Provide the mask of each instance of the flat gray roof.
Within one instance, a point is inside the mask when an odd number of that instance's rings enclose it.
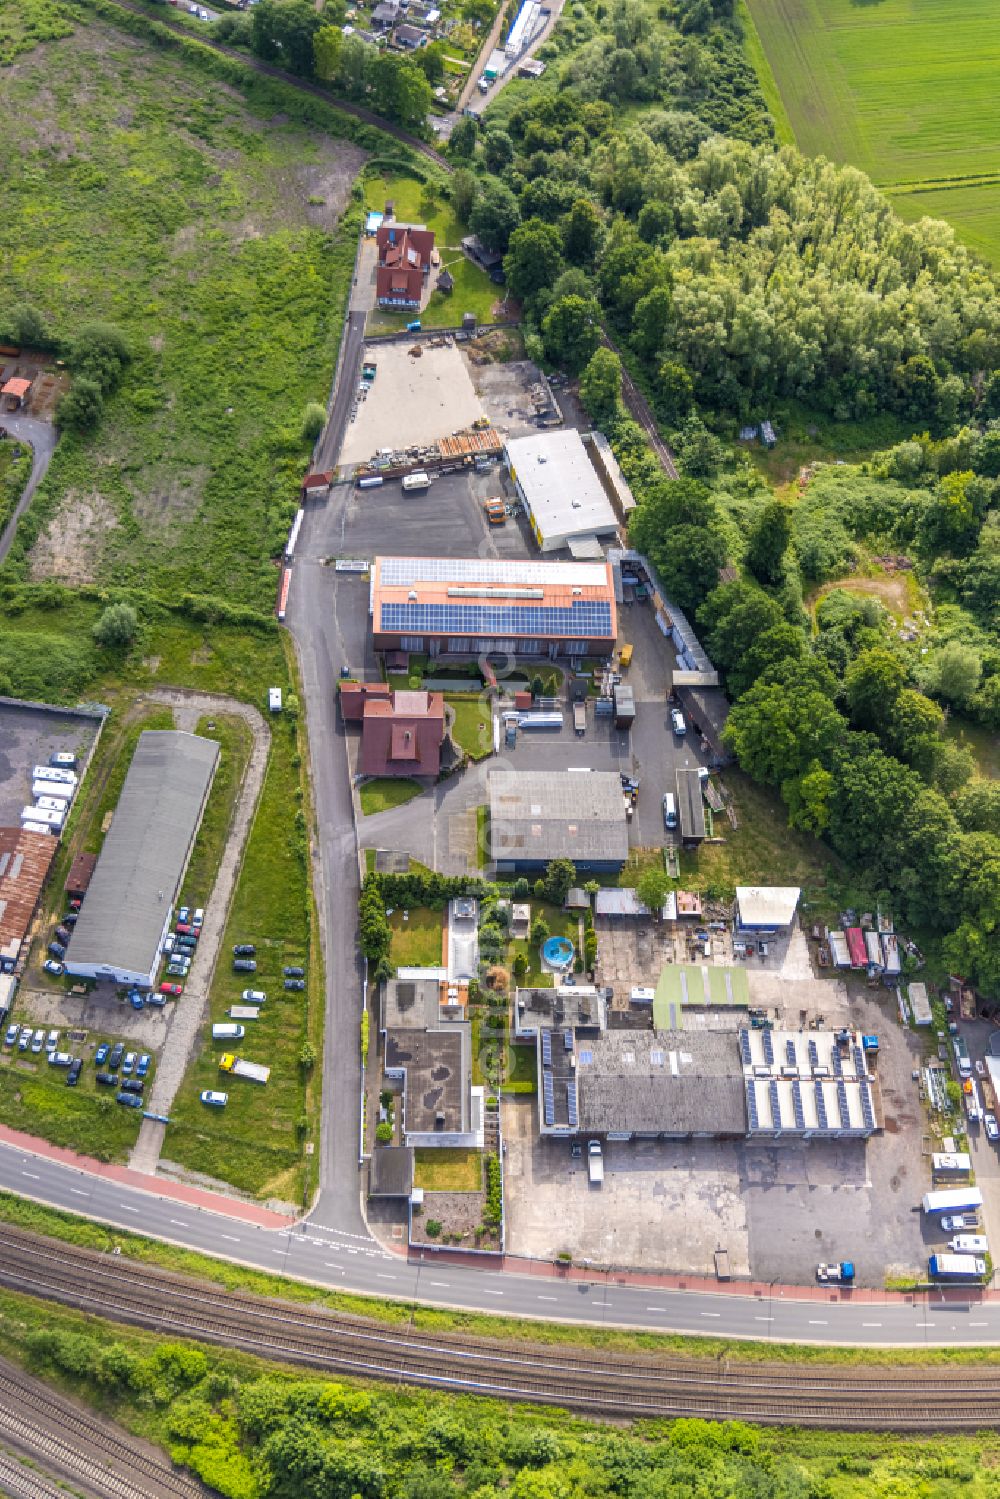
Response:
[[[624,863],[628,855],[628,831],[621,781],[618,772],[519,772],[495,770],[489,773],[491,853],[496,862],[545,862],[558,857],[569,857],[579,866],[592,862]]]
[[[469,1131],[471,1059],[471,1030],[467,1022],[432,1030],[391,1029],[387,1032],[384,1064],[386,1073],[405,1072],[405,1134],[462,1133]]]
[[[576,1043],[576,1073],[579,1102],[579,1132],[611,1133],[624,1132],[724,1135],[745,1135],[747,1127],[744,1079],[736,1031],[672,1032],[610,1031],[592,1040],[579,1038]]]
[[[160,938],[190,854],[219,754],[219,743],[180,731],[142,731],[70,943],[69,962],[111,966],[141,973],[152,970]]]
[[[579,433],[574,429],[534,434],[508,440],[506,446],[508,462],[542,533],[544,538],[586,533],[603,533],[617,529],[617,517]]]
[[[518,988],[515,993],[515,1035],[530,1035],[540,1028],[562,1029],[566,1028],[604,1030],[606,1023],[606,995],[604,990],[589,986],[561,986],[545,988]]]
[[[684,840],[700,840],[706,837],[706,823],[700,778],[697,769],[678,768],[675,773],[681,834]]]
[[[369,1177],[369,1195],[373,1197],[409,1197],[413,1185],[414,1163],[413,1148],[408,1146],[377,1146],[371,1158]]]

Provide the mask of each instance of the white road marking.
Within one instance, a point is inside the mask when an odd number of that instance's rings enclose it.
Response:
[[[79,1195],[85,1197],[89,1197],[89,1193],[77,1188],[71,1188],[70,1191],[75,1195]]]
[[[882,1324],[880,1323],[870,1323],[866,1322],[862,1324],[862,1328],[881,1328]]]
[[[188,1227],[187,1224],[179,1220],[169,1220],[173,1226]]]
[[[380,1272],[377,1273],[377,1278],[382,1278],[395,1280],[397,1277],[391,1274]]]
[[[701,1316],[709,1318],[716,1318],[721,1317],[721,1313],[717,1312],[704,1312],[704,1311],[700,1313]]]
[[[226,1240],[230,1242],[239,1243],[240,1241],[238,1237],[233,1236],[225,1234],[222,1234],[221,1237]]]
[[[649,1312],[660,1312],[665,1309],[661,1306],[647,1306],[646,1311]]]
[[[550,1296],[540,1295],[537,1298],[537,1299],[550,1302],[556,1302],[558,1298]]]
[[[504,1292],[500,1290],[492,1290],[484,1287],[484,1294],[490,1294],[496,1296],[503,1296]]]
[[[344,1271],[344,1267],[334,1264],[331,1262],[327,1262],[325,1266],[327,1268],[333,1268],[337,1270],[341,1273],[345,1273]]]
[[[765,1322],[771,1322],[774,1320],[773,1316],[756,1316],[754,1320]]]
[[[808,1325],[828,1325],[828,1322],[824,1320],[810,1320]]]
[[[130,1205],[120,1204],[119,1207],[121,1210],[126,1211],[137,1214],[140,1210],[137,1208],[129,1206]]]
[[[40,1179],[39,1175],[22,1169],[22,1175],[36,1180]]]
[[[971,1322],[968,1325],[972,1327],[985,1327],[989,1325],[988,1322],[982,1321],[977,1321]]]
[[[430,1282],[431,1287],[449,1288],[449,1283],[437,1282]],[[394,1276],[389,1278],[395,1278]]]

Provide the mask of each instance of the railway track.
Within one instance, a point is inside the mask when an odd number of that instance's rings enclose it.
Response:
[[[299,77],[261,59],[206,36],[195,36],[189,29],[165,16],[155,16],[142,7],[125,0],[109,0],[118,8],[135,14],[179,37],[197,43],[231,59],[259,74],[279,81],[299,91],[321,100],[340,111],[393,137],[450,174],[453,169],[445,157],[428,144],[394,123],[360,105],[342,99],[330,91]]]
[[[195,1479],[172,1467],[168,1460],[113,1425],[98,1418],[6,1361],[0,1361],[0,1443],[26,1454],[44,1470],[101,1499],[203,1499],[207,1491]],[[54,1493],[65,1494],[65,1490],[0,1451],[0,1490],[36,1499]]]
[[[160,1331],[224,1345],[324,1372],[559,1406],[616,1419],[689,1416],[852,1429],[960,1430],[1000,1424],[1000,1367],[866,1369],[855,1366],[793,1366],[608,1354],[562,1345],[518,1345],[458,1334],[443,1335],[226,1291],[120,1258],[47,1240],[4,1226],[0,1227],[0,1282],[19,1291],[57,1300],[98,1315]]]

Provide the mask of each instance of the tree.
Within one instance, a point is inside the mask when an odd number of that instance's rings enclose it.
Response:
[[[845,694],[852,721],[859,728],[880,732],[887,726],[907,678],[907,668],[892,652],[884,648],[873,648],[860,653],[850,665],[845,676]]]
[[[724,733],[742,768],[756,780],[777,786],[796,779],[817,766],[829,766],[834,747],[843,739],[848,725],[833,703],[833,679],[814,662],[788,662],[753,683],[732,706]]]
[[[478,193],[478,180],[472,172],[465,168],[458,168],[453,172],[450,182],[450,195],[453,208],[460,221],[467,224]]]
[[[475,154],[478,138],[478,127],[477,120],[470,116],[463,116],[456,124],[449,139],[449,154],[453,157],[464,159],[471,159]]]
[[[775,499],[764,505],[750,530],[746,560],[746,565],[755,578],[763,584],[773,586],[780,582],[784,574],[784,558],[789,542],[790,529],[787,507]]]
[[[580,398],[592,420],[599,428],[613,422],[621,412],[621,362],[614,350],[600,346],[593,354],[580,379]]]
[[[690,412],[694,402],[693,382],[690,374],[684,365],[673,359],[667,359],[660,364],[657,383],[652,394],[657,413],[664,422],[679,425]]]
[[[529,939],[532,946],[540,946],[550,934],[550,929],[543,915],[539,914],[532,920]]]
[[[936,743],[944,721],[942,710],[923,694],[910,688],[904,688],[896,697],[883,729],[882,738],[887,747],[901,759],[915,765],[926,773],[930,768],[933,752],[932,745]]]
[[[125,336],[113,325],[102,322],[92,322],[81,327],[74,339],[70,355],[70,364],[78,374],[96,382],[104,394],[114,390],[131,355]]]
[[[93,428],[99,422],[103,409],[103,398],[100,385],[95,381],[86,377],[78,377],[67,392],[61,396],[57,404],[55,413],[57,426],[62,429],[82,432]]]
[[[16,303],[10,309],[5,322],[6,334],[14,343],[36,349],[49,347],[50,336],[43,314],[34,306],[24,303]]]
[[[493,251],[506,252],[510,238],[520,221],[520,212],[516,197],[505,184],[495,179],[489,179],[485,183],[470,215],[469,226],[472,233],[477,236],[485,247]]]
[[[510,236],[509,247],[504,262],[507,285],[512,295],[523,301],[531,301],[542,289],[553,286],[562,266],[562,247],[558,229],[535,218],[522,223]]]
[[[672,300],[669,288],[661,285],[655,287],[639,300],[634,309],[631,340],[638,353],[645,358],[652,358],[661,350],[670,322]]]
[[[977,481],[971,471],[949,473],[942,478],[932,499],[923,512],[918,532],[918,543],[925,556],[933,559],[943,552],[959,556],[966,555],[977,541],[979,524],[975,507]]]
[[[591,265],[597,252],[602,228],[602,218],[596,205],[587,198],[578,198],[574,202],[568,214],[563,221],[563,240],[566,257],[574,264],[582,266]]]
[[[834,784],[833,775],[814,760],[802,775],[791,778],[782,784],[781,793],[789,812],[789,824],[801,830],[819,836],[826,831],[829,824],[829,802]]]
[[[519,984],[522,983],[527,974],[529,965],[526,955],[520,951],[515,954],[512,966],[512,970],[515,981]]]
[[[486,132],[483,142],[483,158],[486,171],[498,176],[510,166],[514,158],[514,146],[510,136],[506,131],[499,129],[491,129]]]
[[[119,649],[129,646],[135,638],[138,630],[138,620],[136,612],[129,604],[119,603],[106,608],[93,628],[92,633],[97,644],[108,649]]]
[[[601,343],[600,309],[596,300],[588,300],[575,296],[570,296],[555,302],[543,321],[542,332],[546,353],[551,360],[572,374],[579,374]]]
[[[629,527],[632,544],[648,555],[659,572],[670,597],[683,609],[695,610],[718,582],[718,571],[725,559],[726,549],[718,507],[709,490],[695,479],[657,482],[649,486],[643,502],[632,514]]]
[[[918,354],[897,366],[893,372],[894,393],[897,409],[905,416],[916,422],[933,420],[937,413],[938,389],[939,382],[933,362],[926,355]]]
[[[326,424],[326,411],[321,403],[314,401],[309,401],[304,408],[300,430],[303,441],[315,442]]]
[[[572,861],[567,858],[560,858],[549,861],[545,873],[545,897],[553,904],[562,905],[576,880],[576,868]]]
[[[958,640],[951,640],[943,646],[929,654],[924,663],[924,683],[930,693],[960,707],[965,707],[979,686],[982,675],[982,657],[974,647]]]
[[[671,884],[664,870],[656,865],[649,865],[636,881],[636,892],[639,900],[652,914],[659,915],[665,903]]]
[[[252,51],[264,59],[277,62],[298,76],[309,78],[315,74],[314,39],[319,30],[330,23],[331,15],[329,11],[322,17],[307,0],[261,0],[253,10],[251,41]]]
[[[315,33],[313,40],[313,73],[319,79],[329,82],[338,81],[344,47],[344,38],[340,27],[324,24]]]
[[[973,779],[955,797],[954,809],[961,828],[967,832],[985,832],[1000,837],[1000,780]]]

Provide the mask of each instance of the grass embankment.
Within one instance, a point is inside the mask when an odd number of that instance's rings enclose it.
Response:
[[[366,782],[360,787],[359,798],[362,814],[367,817],[405,804],[421,793],[422,787],[414,780],[407,778],[378,777]]]
[[[503,288],[496,285],[462,253],[461,240],[470,231],[457,217],[450,204],[433,184],[425,185],[411,177],[399,175],[389,177],[370,175],[363,182],[366,208],[381,210],[388,199],[393,201],[396,221],[423,223],[435,233],[435,244],[441,256],[441,267],[431,270],[431,283],[435,286],[440,269],[448,268],[454,280],[454,290],[449,294],[433,290],[428,305],[419,315],[423,328],[460,327],[464,312],[473,312],[480,323],[495,322],[495,307],[503,298]],[[402,330],[417,314],[376,309],[369,318],[368,333]]]
[[[430,1332],[458,1331],[525,1345],[562,1344],[621,1352],[649,1352],[719,1360],[791,1363],[811,1367],[831,1364],[888,1367],[1000,1364],[1000,1347],[844,1348],[813,1344],[801,1345],[606,1328],[452,1311],[399,1300],[342,1293],[173,1246],[126,1230],[113,1229],[0,1191],[0,1219],[67,1243],[107,1252],[117,1247],[123,1256],[224,1286],[231,1290],[315,1305],[393,1325],[409,1325]]]
[[[272,564],[298,502],[297,487],[311,448],[298,432],[305,402],[327,398],[354,256],[361,201],[339,226],[363,152],[334,136],[354,129],[342,115],[276,86],[259,86],[252,101],[200,71],[184,52],[164,51],[117,28],[133,22],[121,11],[112,27],[88,8],[51,7],[75,29],[20,55],[16,68],[0,73],[4,117],[18,120],[19,148],[5,159],[0,244],[7,300],[30,302],[67,341],[85,320],[104,318],[124,330],[133,360],[95,433],[82,439],[63,435],[39,494],[23,520],[7,572],[28,570],[24,549],[43,531],[29,563],[35,575],[147,588],[166,598],[189,592],[268,610],[276,587]],[[24,5],[7,3],[0,10],[0,28],[23,28]],[[72,141],[72,151],[53,151],[51,141]]]
[[[990,260],[1000,255],[1000,212],[997,207],[996,179],[1000,168],[1000,98],[995,85],[995,47],[987,40],[996,36],[995,12],[988,0],[975,0],[958,11],[944,0],[883,0],[877,7],[846,0],[788,5],[782,0],[748,0],[753,20],[796,140],[803,151],[860,167],[880,186],[897,188],[892,201],[903,217],[940,216],[953,223],[960,237]]]
[[[0,1294],[0,1330],[7,1355],[132,1430],[160,1444],[227,1499],[283,1499],[308,1494],[425,1495],[448,1499],[471,1493],[561,1499],[585,1495],[753,1494],[765,1499],[795,1494],[857,1499],[892,1493],[942,1499],[959,1489],[971,1499],[990,1499],[1000,1447],[994,1434],[905,1439],[889,1434],[756,1429],[740,1422],[717,1425],[695,1420],[611,1427],[552,1408],[511,1405],[480,1398],[344,1380],[335,1381],[232,1350],[130,1329],[9,1292]],[[314,1476],[336,1480],[319,1488]]]

